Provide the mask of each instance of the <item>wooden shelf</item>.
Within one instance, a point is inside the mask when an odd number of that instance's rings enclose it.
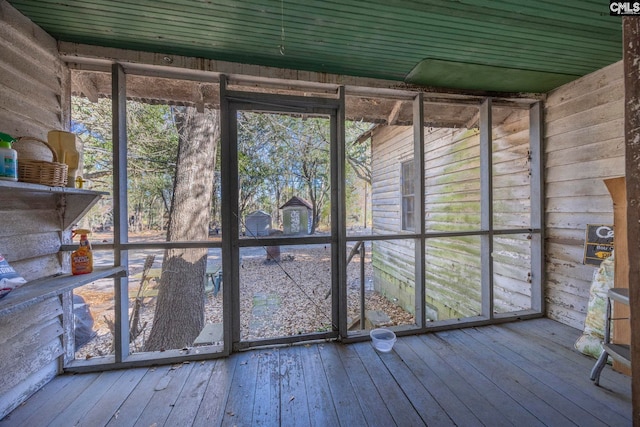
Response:
[[[124,275],[124,267],[103,267],[95,268],[92,273],[80,275],[63,275],[43,278],[29,282],[12,291],[0,301],[0,318],[41,302],[53,296],[59,295],[75,288],[92,282],[99,279]]]
[[[16,209],[56,208],[60,210],[61,214],[63,230],[67,230],[93,206],[100,198],[109,193],[96,191],[66,187],[53,187],[29,183],[0,180],[0,198],[3,202],[3,208],[7,210]]]

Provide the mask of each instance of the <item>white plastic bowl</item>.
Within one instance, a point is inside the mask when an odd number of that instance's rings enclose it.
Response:
[[[378,328],[370,331],[370,336],[372,340],[373,345],[375,349],[381,352],[388,352],[392,350],[393,346],[396,341],[396,336],[394,332],[388,329],[382,328]]]

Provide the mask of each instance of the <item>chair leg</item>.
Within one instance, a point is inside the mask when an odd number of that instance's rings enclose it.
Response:
[[[599,377],[607,362],[608,357],[608,353],[603,350],[596,363],[592,369],[590,377],[591,380],[594,381],[595,385],[599,385]]]

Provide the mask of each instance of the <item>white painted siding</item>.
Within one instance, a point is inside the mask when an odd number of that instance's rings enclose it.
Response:
[[[545,106],[546,225],[547,229],[546,270],[547,280],[546,289],[547,313],[549,317],[576,328],[583,328],[591,281],[596,267],[583,264],[586,224],[613,224],[613,204],[602,180],[624,175],[624,99],[622,62],[619,62],[566,85],[550,93]]]
[[[402,232],[401,201],[401,163],[414,159],[413,150],[413,135],[412,127],[402,126],[380,127],[372,139],[372,226],[374,234],[393,234]],[[372,263],[374,270],[374,288],[389,298],[396,298],[399,305],[409,312],[414,312],[415,308],[414,285],[415,281],[414,264],[415,253],[413,240],[373,241],[372,250]]]
[[[476,231],[480,229],[480,145],[479,131],[475,129],[430,129],[425,129],[425,212],[427,232],[434,231]],[[481,313],[481,290],[480,241],[477,236],[427,239],[425,243],[425,291],[427,306],[427,319],[440,320],[475,316]]]
[[[522,234],[497,236],[494,241],[494,276],[495,310],[500,313],[530,309],[530,242],[527,231],[530,227],[529,128],[528,110],[513,110],[494,107],[493,149],[494,225],[495,229],[524,229]],[[425,211],[427,232],[477,231],[481,230],[480,211],[480,139],[478,129],[447,129],[425,128]],[[475,316],[481,314],[481,289],[480,240],[478,236],[426,239],[425,255],[426,265],[425,276],[427,317],[436,320]],[[400,185],[401,163],[413,158],[413,132],[412,127],[384,127],[374,133],[372,148],[373,228],[376,233],[401,233],[401,190]],[[394,298],[406,309],[414,311],[414,263],[413,240],[398,241],[375,242],[373,256],[376,288],[384,294]]]
[[[546,274],[545,293],[548,317],[577,328],[583,328],[589,291],[595,267],[583,263],[586,224],[613,224],[613,203],[602,180],[624,175],[624,136],[622,63],[617,63],[568,84],[550,93],[546,102],[544,119],[546,216]],[[479,185],[477,136],[452,130],[439,130],[426,133],[427,226],[433,230],[446,230],[453,226],[460,230],[477,228],[479,221],[478,209]],[[495,214],[496,228],[527,227],[529,207],[528,195],[529,189],[527,149],[528,127],[527,118],[520,113],[510,116],[500,129],[494,129],[494,154],[499,151],[502,159],[495,163],[494,180]],[[374,141],[373,184],[374,229],[387,233],[399,232],[399,161],[411,158],[411,128],[394,128],[376,133]],[[526,305],[528,296],[529,242],[524,234],[512,239],[498,238],[498,260],[495,277],[497,297],[498,312]],[[499,307],[498,298],[517,303],[513,307]]]
[[[493,248],[494,312],[503,313],[531,309],[531,241],[526,230],[530,228],[531,208],[530,189],[531,191],[529,150],[529,110],[493,107],[494,122],[493,131],[493,225],[495,230],[508,229],[523,229],[523,233],[494,236]]]
[[[4,1],[0,1],[0,121],[0,131],[15,136],[33,136],[46,140],[47,132],[52,129],[67,129],[69,72],[59,58],[54,40]],[[58,358],[62,353],[62,326],[60,318],[63,309],[58,297],[52,298],[21,312],[0,318],[0,370],[2,377],[0,384],[0,418],[22,402],[58,373]],[[39,206],[36,199],[23,200],[12,195],[0,202],[0,250],[15,269],[28,280],[54,274],[63,270],[58,253],[61,241],[61,219],[54,206]]]

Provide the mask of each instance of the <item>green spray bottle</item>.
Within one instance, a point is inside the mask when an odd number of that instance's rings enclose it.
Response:
[[[0,133],[0,179],[5,180],[14,181],[18,181],[17,154],[17,150],[12,149],[12,145],[15,141],[15,139],[9,135],[4,133]]]

